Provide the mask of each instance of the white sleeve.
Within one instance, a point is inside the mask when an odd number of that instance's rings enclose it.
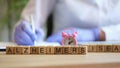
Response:
[[[22,17],[21,15],[22,19],[26,19],[25,20],[29,21],[29,17],[31,14],[34,18],[36,28],[37,27],[43,27],[45,22],[46,22],[46,20],[49,15],[53,9],[56,2],[56,0],[30,0],[26,7],[24,9],[22,13]]]
[[[39,29],[40,28],[41,28],[44,34],[44,38],[43,36],[44,40],[47,34],[46,23],[45,25],[47,18],[52,11],[53,11],[54,7],[55,3],[56,5],[56,0],[29,0],[28,4],[26,6],[23,11],[21,15],[21,18],[16,25],[19,25],[17,24],[21,23],[22,20],[25,20],[29,22],[31,21],[29,20],[31,15],[33,16],[34,24],[35,28]]]
[[[118,25],[114,25],[102,27],[102,29],[105,33],[106,39],[106,41],[119,41],[120,39],[120,24],[116,24]]]
[[[88,1],[90,0],[66,0],[66,3],[69,9],[73,12],[76,17],[78,17],[78,19],[82,20],[80,21],[88,22],[92,22],[92,23],[97,25],[95,26],[98,26],[96,22],[99,22],[99,20],[105,21],[106,19],[105,13],[103,12],[102,11],[100,15],[99,12],[100,14],[98,4],[96,2],[92,2],[92,0]],[[101,16],[98,16],[99,15]]]
[[[101,12],[100,14],[99,10],[99,6],[97,2],[92,2],[92,0],[88,1],[90,0],[75,0],[77,1],[73,0],[66,0],[66,2],[70,10],[74,13],[75,13],[76,16],[81,20],[85,22],[93,22],[95,25],[96,22],[100,22],[100,20],[104,22],[108,19],[107,18],[104,12]],[[102,27],[102,28],[106,35],[106,41],[114,41],[118,40],[116,41],[120,40],[120,24],[116,24],[118,25],[114,25],[106,26]]]

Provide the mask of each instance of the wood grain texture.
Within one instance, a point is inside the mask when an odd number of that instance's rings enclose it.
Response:
[[[92,68],[120,68],[120,54],[116,53],[89,53],[86,55],[7,55],[3,54],[5,55],[0,55],[0,68],[57,68],[55,67],[60,68],[69,68],[67,67],[71,68],[75,67],[76,68],[80,67],[85,68],[89,68],[87,67]]]

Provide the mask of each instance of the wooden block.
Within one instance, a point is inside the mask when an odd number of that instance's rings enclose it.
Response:
[[[97,48],[96,52],[105,52],[105,48],[104,47],[106,46],[102,45],[97,45],[96,48]]]
[[[15,54],[22,54],[22,46],[15,46],[14,51]]]
[[[78,54],[81,55],[86,55],[87,51],[87,46],[79,46],[78,49]]]
[[[46,48],[48,47],[44,46],[40,46],[39,49],[39,54],[46,55]]]
[[[103,45],[104,47],[104,52],[112,52],[112,45]]]
[[[14,54],[14,48],[16,47],[11,46],[7,46],[6,49],[6,54]]]
[[[47,47],[46,48],[46,54],[49,55],[54,54],[54,47],[53,46],[49,46]]]
[[[70,53],[71,55],[75,55],[79,53],[78,52],[79,47],[75,46],[71,46],[70,49]]]
[[[30,54],[39,54],[39,47],[37,46],[31,46],[30,49]]]
[[[120,51],[120,45],[113,45],[112,48],[112,52],[119,53]]]
[[[22,54],[30,54],[30,47],[28,46],[22,46]]]
[[[88,45],[88,52],[97,52],[97,47],[96,49],[97,46],[93,44],[94,45]]]
[[[59,54],[57,55],[62,54],[63,50],[62,46],[55,46],[54,48],[54,52],[55,56],[57,54]]]
[[[66,55],[70,54],[70,46],[63,46],[62,49],[62,54]]]

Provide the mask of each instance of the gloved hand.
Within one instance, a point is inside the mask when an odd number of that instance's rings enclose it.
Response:
[[[91,29],[87,29],[73,28],[68,28],[70,29],[66,29],[62,31],[57,32],[59,33],[54,34],[49,37],[48,37],[46,41],[49,42],[60,42],[58,43],[62,44],[62,32],[64,32],[71,35],[72,34],[75,32],[77,32],[77,42],[90,41],[99,41],[100,36],[99,29],[97,28]]]
[[[14,35],[14,41],[19,45],[32,45],[30,46],[34,45],[34,41],[37,41],[42,39],[43,35],[43,33],[41,29],[38,30],[37,28],[34,33],[32,30],[32,28],[30,23],[26,21],[22,21],[22,22],[18,24],[15,28]]]

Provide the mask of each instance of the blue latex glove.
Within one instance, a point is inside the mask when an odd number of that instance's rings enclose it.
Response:
[[[70,29],[72,28],[61,31],[57,32],[59,33],[54,34],[49,37],[48,37],[46,41],[49,42],[59,42],[61,45],[62,41],[62,32],[64,32],[71,35],[72,34],[75,32],[77,32],[77,42],[91,41],[99,41],[99,36],[100,38],[99,33],[100,35],[99,30],[98,28],[90,29],[86,29],[74,28]]]
[[[39,29],[36,29],[34,34],[34,31],[33,33],[30,23],[26,21],[22,21],[22,22],[18,24],[15,28],[14,35],[14,41],[19,45],[32,45],[30,46],[34,45],[34,41],[37,41],[42,39],[43,35],[43,33],[41,29],[37,30]]]

